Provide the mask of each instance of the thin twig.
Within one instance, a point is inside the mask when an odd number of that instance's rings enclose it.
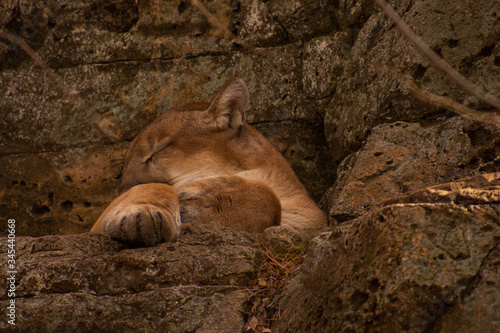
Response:
[[[445,108],[458,114],[466,118],[483,122],[487,124],[494,124],[500,127],[500,116],[493,112],[486,112],[474,110],[445,97],[433,94],[420,88],[412,81],[401,74],[399,74],[398,79],[409,91],[413,96],[422,101],[433,105],[439,107]]]
[[[4,30],[0,30],[0,37],[20,47],[38,66],[42,68],[45,73],[50,77],[63,92],[76,100],[76,106],[87,114],[90,119],[92,119],[95,124],[97,129],[109,140],[114,143],[121,142],[121,139],[114,134],[107,125],[105,121],[99,119],[98,114],[88,106],[80,95],[77,89],[69,87],[60,76],[56,74],[44,60],[21,38]]]
[[[398,27],[406,38],[422,53],[431,60],[431,62],[446,74],[447,76],[468,93],[477,97],[484,102],[500,110],[500,99],[484,91],[484,90],[470,82],[463,76],[445,61],[427,45],[423,42],[421,38],[413,32],[409,26],[404,23],[400,17],[388,3],[384,0],[373,0],[379,5],[383,11]]]
[[[246,49],[250,49],[253,48],[251,45],[241,40],[233,33],[218,19],[212,14],[210,12],[199,0],[190,0],[190,3],[200,11],[208,20],[211,24],[220,30],[222,30],[225,38],[237,44]]]
[[[79,107],[83,107],[87,112],[88,107],[80,98],[76,89],[73,89],[66,85],[66,84],[48,65],[23,39],[16,36],[4,30],[0,30],[0,37],[1,37],[22,48],[35,63],[43,69],[52,80],[56,82],[60,89],[64,91],[67,94],[73,97],[77,97],[79,101]]]
[[[280,292],[284,287],[289,277],[301,267],[306,256],[303,250],[299,253],[294,253],[290,250],[284,255],[277,255],[274,250],[265,240],[261,239],[260,246],[260,251],[264,254],[264,258],[257,271],[257,278],[251,282],[251,287],[244,290],[247,294],[247,309],[246,313],[251,315],[247,323],[247,327],[251,328],[251,324],[256,325],[255,318],[259,321],[258,325],[262,325],[262,328],[269,326],[272,321],[280,320],[281,309],[278,303]]]

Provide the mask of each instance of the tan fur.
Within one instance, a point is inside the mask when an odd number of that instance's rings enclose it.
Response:
[[[240,230],[251,232],[263,232],[268,226],[279,225],[281,218],[281,206],[278,198],[269,188],[266,184],[258,181],[247,180],[238,176],[220,176],[204,178],[187,183],[179,188],[179,201],[181,208],[181,219],[183,223],[214,223]]]
[[[120,189],[121,194],[101,216],[91,231],[104,232],[122,241],[136,244],[141,237],[145,239],[144,244],[156,243],[173,238],[179,233],[176,221],[163,221],[170,226],[164,230],[173,230],[170,236],[161,238],[153,233],[127,235],[123,236],[105,230],[120,229],[107,227],[106,224],[118,226],[123,223],[155,224],[152,217],[149,222],[142,215],[136,218],[128,218],[116,213],[116,206],[125,207],[135,212],[143,210],[168,211],[161,216],[174,216],[180,201],[181,222],[213,223],[253,232],[261,232],[266,228],[280,223],[298,228],[317,228],[326,226],[326,216],[314,203],[282,155],[254,128],[245,123],[245,109],[249,101],[247,86],[241,79],[233,78],[224,85],[210,104],[193,104],[167,111],[139,133],[132,142],[126,154],[122,183]],[[151,227],[141,226],[136,230],[155,230]],[[155,192],[147,192],[147,186],[155,186]],[[173,197],[173,189],[177,190],[179,202]],[[165,190],[165,200],[159,200]]]
[[[135,186],[114,200],[108,208],[101,215],[91,230],[93,232],[103,232],[109,236],[116,239],[121,240],[131,245],[142,246],[150,246],[164,241],[171,240],[179,235],[181,222],[180,213],[180,207],[177,199],[178,195],[176,190],[172,187],[166,184],[151,183]]]

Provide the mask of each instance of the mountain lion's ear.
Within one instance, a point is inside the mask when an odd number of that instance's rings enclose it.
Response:
[[[245,110],[249,102],[249,94],[248,89],[244,81],[238,78],[230,78],[219,91],[205,113],[207,121],[210,124],[215,128],[220,129],[230,128],[237,129],[245,123]]]

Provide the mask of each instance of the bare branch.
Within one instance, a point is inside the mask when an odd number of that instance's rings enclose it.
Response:
[[[200,11],[208,20],[212,25],[222,31],[223,31],[225,38],[241,46],[246,49],[254,48],[250,45],[242,41],[235,35],[218,19],[212,14],[208,10],[199,0],[190,0],[190,3]]]
[[[384,0],[374,0],[381,8],[386,15],[393,21],[403,34],[413,45],[418,50],[431,60],[430,61],[447,75],[447,76],[468,93],[477,97],[484,102],[500,110],[500,99],[484,91],[484,90],[470,82],[463,76],[445,61],[427,45],[423,42],[421,38],[413,32],[409,26],[404,23],[400,17],[388,3]]]
[[[56,82],[60,89],[70,96],[79,98],[79,102],[81,103],[80,107],[83,107],[87,112],[88,108],[85,104],[79,97],[78,93],[75,89],[71,89],[47,64],[23,39],[16,36],[4,30],[0,30],[0,37],[3,38],[20,47],[26,52],[35,63],[43,69],[52,80]]]
[[[21,38],[14,35],[4,30],[0,30],[0,38],[7,40],[13,44],[17,45],[25,51],[32,60],[45,71],[45,72],[57,85],[64,93],[76,100],[76,106],[87,114],[89,118],[93,120],[98,130],[109,140],[116,143],[121,141],[110,129],[108,124],[101,120],[98,114],[87,105],[76,89],[68,86],[60,76],[56,74],[40,56]]]
[[[423,102],[439,107],[447,109],[469,119],[489,124],[493,124],[500,127],[500,116],[493,112],[486,112],[474,110],[445,97],[436,95],[421,89],[411,80],[406,77],[403,74],[397,73],[398,81],[404,85],[412,95]]]

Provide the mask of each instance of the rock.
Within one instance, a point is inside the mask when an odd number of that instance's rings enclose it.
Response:
[[[274,226],[266,229],[263,234],[263,238],[271,247],[274,251],[280,253],[290,251],[292,250],[297,251],[305,251],[301,243],[304,241],[300,232],[293,228],[288,226]],[[299,245],[295,249],[294,245]]]
[[[312,229],[298,230],[288,226],[274,226],[266,229],[262,235],[262,240],[267,243],[277,256],[286,256],[287,253],[297,254],[306,252],[310,241],[319,234],[325,231],[321,229]]]
[[[497,269],[500,262],[500,173],[472,177],[410,193],[406,196],[389,200],[373,208],[365,215],[336,227],[330,232],[313,239],[300,277],[290,281],[281,300],[281,320],[271,327],[278,332],[317,331],[421,332],[425,330],[444,332],[469,332],[473,329],[482,332],[492,332],[500,329],[500,280]]]
[[[42,297],[36,296],[29,300],[21,300],[16,303],[19,313],[15,330],[4,325],[4,332],[19,332],[26,330],[33,332],[114,332],[123,331],[127,332],[154,331],[177,332],[212,332],[216,330],[222,332],[240,332],[245,323],[238,310],[245,299],[244,294],[230,287],[207,286],[203,287],[189,286],[163,287],[153,291],[139,292],[129,295],[105,296],[97,296],[78,293],[55,294]]]
[[[417,123],[406,123],[402,122],[380,125],[373,129],[363,148],[356,153],[355,162],[348,170],[348,177],[344,178],[340,177],[338,183],[333,186],[341,191],[329,194],[333,200],[329,216],[340,223],[350,219],[362,215],[376,203],[419,189],[432,185],[446,182],[472,174],[476,168],[477,154],[468,135],[464,131],[464,120],[457,118],[453,118],[440,124],[428,127],[424,127]]]
[[[268,4],[269,11],[273,17],[282,27],[285,31],[287,38],[292,41],[309,39],[314,36],[328,34],[336,28],[337,23],[335,19],[335,7],[326,1],[318,0],[293,0],[289,1],[277,0],[271,0]]]
[[[499,140],[500,130],[477,125],[459,118],[451,118],[429,126],[425,126],[418,123],[399,122],[380,125],[372,129],[371,134],[362,148],[349,156],[339,165],[337,181],[324,196],[323,204],[330,211],[330,219],[333,224],[346,221],[364,214],[373,206],[385,200],[433,185],[447,182],[486,171],[498,171],[497,147]],[[486,144],[486,137],[493,138]]]
[[[319,0],[294,0],[290,1],[276,0],[265,1],[251,0],[239,1],[241,13],[235,15],[235,19],[230,26],[239,36],[252,45],[257,46],[268,46],[310,39],[310,38],[323,35],[328,34],[335,30],[337,24],[335,14],[335,7],[327,2]]]
[[[0,324],[0,329],[5,332],[92,331],[145,330],[176,332],[209,332],[215,329],[224,332],[234,332],[241,331],[245,323],[241,313],[246,296],[241,290],[252,277],[254,272],[254,262],[257,252],[257,235],[199,226],[185,226],[179,241],[148,248],[129,249],[101,234],[85,234],[77,235],[16,238],[16,326],[10,326],[4,319]],[[1,297],[1,314],[5,319],[9,299],[5,293]],[[7,291],[7,271],[2,269],[0,286]],[[7,243],[2,241],[1,252],[7,254]],[[2,256],[0,263],[7,268],[7,256]]]
[[[126,145],[118,144],[116,145],[98,145],[80,148],[68,148],[57,152],[10,154],[1,158],[3,175],[0,179],[0,187],[5,190],[0,192],[2,209],[0,215],[6,218],[16,218],[18,235],[26,235],[39,236],[50,234],[57,234],[80,233],[87,231],[113,199],[118,195],[117,191]]]
[[[238,1],[239,5],[234,20],[232,20],[230,27],[231,31],[235,32],[244,40],[251,45],[258,46],[266,46],[283,44],[287,39],[287,35],[286,31],[279,21],[274,18],[268,7],[268,3],[254,0],[248,0],[246,1]]]
[[[332,96],[335,91],[349,54],[352,36],[352,32],[338,32],[332,37],[329,36],[316,38],[307,43],[304,50],[303,79],[302,83],[308,97],[312,99],[319,99]]]
[[[445,74],[436,69],[424,56],[417,52],[395,26],[380,12],[369,11],[372,1],[341,5],[358,14],[352,16],[366,19],[359,24],[360,29],[353,44],[342,75],[339,79],[336,92],[327,109],[325,119],[325,131],[334,161],[338,163],[361,147],[364,141],[369,135],[372,128],[380,124],[398,121],[413,122],[423,120],[430,123],[443,116],[444,110],[420,102],[411,96],[395,79],[394,73],[398,71],[410,77],[422,88],[438,95],[446,96],[456,101],[476,107],[482,107],[475,98],[466,97],[461,89],[449,81]],[[496,2],[484,2],[471,7],[448,0],[437,2],[408,0],[396,2],[395,8],[405,22],[434,50],[441,54],[445,61],[465,75],[474,83],[488,91],[493,92],[500,90],[500,84],[498,80],[498,56],[492,53],[498,46],[500,4]],[[343,15],[348,11],[338,11]],[[437,23],[429,25],[429,21]]]

